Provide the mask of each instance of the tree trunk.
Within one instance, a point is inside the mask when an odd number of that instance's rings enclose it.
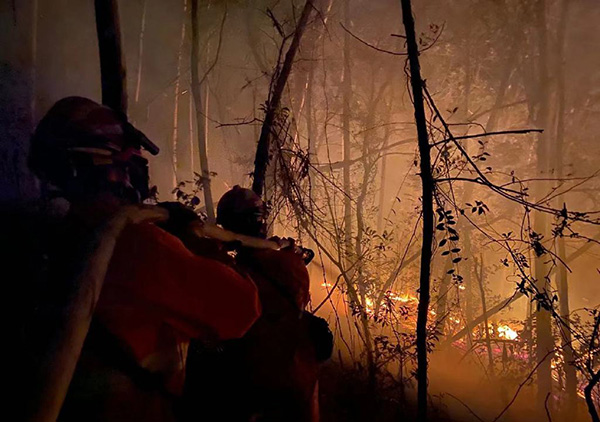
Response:
[[[377,215],[377,232],[380,236],[384,234],[386,225],[384,221],[385,203],[386,199],[385,195],[386,183],[387,161],[387,154],[383,153],[381,159],[381,164],[379,170],[379,185]],[[384,256],[384,250],[378,250],[376,264],[377,265],[376,272],[376,278],[381,279],[381,266]],[[382,145],[382,150],[386,149],[389,143],[390,133],[390,127],[388,124],[385,129]],[[387,117],[389,120],[390,114],[388,109]],[[375,307],[379,308],[379,303],[377,303]]]
[[[0,192],[0,204],[16,204],[22,201],[27,201],[38,197],[39,187],[27,165],[29,139],[35,127],[35,85],[36,79],[35,70],[37,43],[37,0],[3,2],[0,6],[0,26],[2,30],[0,37],[0,91],[2,95],[0,99],[0,178],[2,185]]]
[[[540,412],[545,411],[545,405],[546,397],[552,390],[551,362],[552,356],[547,355],[554,347],[551,325],[551,313],[540,305],[535,313],[536,327],[536,357],[537,363],[541,362],[537,371],[537,405]],[[546,9],[545,0],[538,0],[535,6],[535,20],[538,32],[539,64],[538,87],[536,123],[538,127],[546,129],[548,125],[548,113],[549,93],[548,89],[549,79],[547,64],[547,42]],[[537,140],[537,178],[548,178],[548,139],[545,133],[540,133]],[[550,292],[550,287],[548,281],[549,268],[546,262],[548,258],[546,254],[536,257],[534,264],[536,285],[540,292]],[[534,230],[537,234],[542,235],[548,231],[547,215],[538,211],[535,215]],[[546,193],[547,184],[539,182],[535,198],[542,198]]]
[[[567,271],[564,265],[559,264],[556,276],[559,300],[559,312],[564,324],[562,331],[562,349],[564,358],[565,390],[567,398],[567,404],[565,408],[565,415],[575,415],[577,399],[577,381],[576,368],[572,363],[574,359],[571,341],[571,332],[569,298]],[[557,88],[557,117],[555,147],[554,155],[556,160],[556,176],[560,181],[564,176],[564,149],[565,87],[564,56],[566,24],[569,6],[569,0],[562,0],[560,18],[557,31],[557,59],[556,66]],[[557,240],[558,244],[558,258],[564,261],[566,258],[565,239],[561,235]],[[555,206],[560,209],[564,203],[564,199],[561,194],[557,199]]]
[[[37,106],[37,100],[36,102],[37,94],[37,53],[38,45],[37,41],[38,27],[38,11],[39,7],[38,0],[32,0],[32,10],[31,17],[32,21],[31,42],[31,58],[30,81],[31,86],[30,93],[30,124],[33,126],[37,120],[36,118]]]
[[[370,182],[371,173],[375,165],[368,162],[369,131],[366,131],[362,143],[362,155],[363,177],[360,189],[360,193],[357,199],[356,208],[357,232],[355,242],[355,259],[359,260],[357,267],[357,277],[356,281],[361,303],[360,316],[366,349],[369,386],[370,391],[374,392],[376,384],[376,365],[375,354],[367,310],[367,289],[364,275],[363,240],[363,236],[365,228],[364,213],[364,208]],[[370,107],[366,118],[365,127],[368,128],[372,127],[379,97],[375,97],[374,86],[374,69],[372,69]],[[349,4],[346,0],[345,5]]]
[[[430,270],[432,255],[432,246],[434,227],[433,198],[434,183],[431,171],[431,161],[423,94],[423,81],[420,74],[419,55],[410,0],[401,0],[403,20],[405,29],[410,69],[410,75],[414,104],[420,159],[420,174],[422,181],[422,203],[423,219],[418,311],[416,340],[417,354],[417,382],[418,386],[417,397],[418,404],[417,417],[418,422],[425,422],[427,417],[427,322],[430,297]]]
[[[485,315],[487,311],[485,291],[484,282],[484,266],[483,254],[479,255],[481,256],[478,264],[476,257],[474,260],[474,273],[479,285],[480,296],[482,307],[483,314]],[[493,381],[495,377],[495,371],[493,354],[490,336],[489,331],[489,323],[486,317],[483,322],[483,328],[485,335],[485,339],[487,350],[488,356],[488,360],[490,376]],[[479,263],[479,269],[477,267]]]
[[[172,156],[173,178],[173,188],[176,188],[178,183],[178,160],[177,153],[178,155],[179,121],[179,107],[181,75],[181,70],[183,51],[185,39],[186,18],[187,16],[188,0],[183,0],[183,15],[181,27],[180,43],[179,43],[174,91],[173,127],[172,134],[172,147],[171,152]]]
[[[459,110],[458,115],[463,117],[461,120],[465,122],[469,121],[469,113],[470,99],[473,83],[473,69],[471,47],[472,40],[471,21],[471,5],[467,3],[463,15],[465,19],[464,28],[465,26],[464,67],[464,91],[463,102],[461,105],[462,111]],[[461,263],[464,288],[465,320],[466,325],[470,325],[474,315],[475,285],[476,276],[475,271],[471,264],[472,251],[471,236],[467,235],[463,237],[463,249],[462,253],[465,258]],[[463,203],[472,201],[475,184],[467,183],[464,187],[463,196]],[[459,219],[458,224],[459,233],[468,228],[469,224],[462,219]],[[473,339],[472,332],[470,329],[467,334],[467,347],[470,349],[473,345]],[[472,143],[466,142],[464,148],[467,154],[471,155],[472,147]],[[469,126],[467,128],[467,135]]]
[[[202,94],[198,72],[199,56],[199,39],[198,16],[198,0],[192,0],[191,7],[192,37],[191,60],[191,88],[194,99],[196,114],[198,143],[199,161],[202,179],[203,191],[208,221],[212,223],[215,221],[215,215],[211,189],[210,171],[208,165],[206,131],[205,127],[206,123],[202,110]]]
[[[139,100],[141,89],[141,85],[143,66],[143,59],[144,41],[146,20],[147,6],[147,0],[143,0],[142,7],[141,24],[139,37],[138,54],[138,62],[136,79],[135,102],[136,107],[139,105]],[[141,112],[137,108],[134,111],[136,114]]]
[[[384,154],[381,159],[380,174],[379,193],[378,204],[377,227],[378,234],[382,234],[384,229],[384,220],[385,192],[386,183],[387,159],[387,154]],[[384,137],[384,141],[382,145],[382,149],[385,150],[387,147],[389,140],[389,129],[386,129],[386,133]]]
[[[313,98],[315,61],[314,55],[312,55],[307,74],[306,91],[306,122],[308,149],[311,164],[317,157],[317,151],[316,138],[314,128]],[[314,168],[309,169],[312,175],[314,172]]]
[[[190,176],[192,181],[195,175],[194,148],[194,116],[193,114],[194,110],[194,106],[193,102],[194,100],[191,90],[189,94],[188,113],[188,131],[190,154]]]
[[[120,24],[117,0],[95,0],[96,25],[98,37],[101,70],[102,92],[102,103],[125,116],[127,115],[127,106],[128,106],[125,62],[122,50]]]
[[[451,275],[447,273],[452,267],[452,258],[449,254],[445,262],[443,269],[439,286],[439,290],[438,297],[436,302],[437,304],[435,312],[437,329],[444,335],[446,324],[448,297],[450,290]]]
[[[312,2],[308,0],[305,4],[289,48],[286,54],[282,68],[276,80],[271,94],[266,106],[267,108],[260,135],[258,142],[254,164],[255,166],[253,175],[254,177],[252,189],[257,195],[262,196],[264,189],[266,172],[269,160],[272,127],[275,121],[280,105],[283,92],[292,69],[294,59],[299,47],[302,36],[306,28],[310,14],[313,8]]]
[[[469,122],[469,115],[470,97],[473,83],[472,78],[473,70],[471,54],[471,5],[467,2],[463,11],[464,27],[464,43],[463,47],[464,55],[461,60],[464,64],[464,77],[462,101],[461,101],[457,116],[461,122]],[[473,318],[474,308],[475,275],[471,263],[472,251],[471,236],[462,236],[463,242],[462,253],[465,258],[461,263],[461,267],[460,271],[463,278],[463,284],[464,288],[459,302],[462,306],[464,304],[465,325],[470,325]],[[467,203],[471,201],[475,185],[471,183],[466,183],[463,190],[462,202]],[[458,225],[459,234],[468,229],[469,223],[459,218]],[[469,330],[466,337],[468,350],[472,347],[473,343],[472,331]],[[466,142],[463,147],[468,154],[472,155],[472,143]],[[465,134],[468,134],[469,126],[466,126],[466,130]]]
[[[350,166],[351,153],[350,121],[352,94],[351,69],[350,62],[350,45],[349,34],[345,31],[344,36],[342,94],[343,98],[342,124],[343,138],[343,189],[346,194],[344,197],[344,234],[345,252],[348,258],[351,252],[352,238],[352,219]],[[350,11],[349,0],[344,0],[344,18],[346,26],[350,24],[350,19],[349,15]]]

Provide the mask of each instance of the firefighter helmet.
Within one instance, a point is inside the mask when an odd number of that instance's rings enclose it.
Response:
[[[266,221],[268,214],[266,205],[258,195],[251,190],[236,185],[222,196],[217,205],[217,223],[226,229],[241,234],[266,238]]]
[[[149,196],[147,160],[141,154],[142,147],[154,155],[158,153],[158,148],[143,133],[136,129],[120,114],[87,98],[77,97],[68,97],[58,101],[48,112],[40,122],[32,138],[29,157],[29,166],[40,179],[51,183],[68,195],[88,194],[100,189],[119,190],[119,194],[136,194],[138,201]]]

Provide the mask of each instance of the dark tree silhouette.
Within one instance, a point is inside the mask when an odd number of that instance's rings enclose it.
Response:
[[[265,177],[269,159],[271,135],[271,131],[280,105],[283,92],[292,69],[293,62],[297,52],[310,15],[313,9],[313,3],[309,0],[305,4],[290,45],[279,73],[275,75],[275,82],[266,105],[266,110],[257,147],[254,165],[255,165],[252,189],[257,195],[262,196],[264,189]]]
[[[430,145],[428,139],[427,122],[424,108],[423,83],[420,72],[419,55],[410,0],[402,0],[402,13],[406,36],[411,84],[413,96],[415,121],[417,127],[418,143],[420,158],[420,174],[422,182],[422,207],[423,219],[419,290],[418,314],[416,332],[417,361],[418,405],[417,421],[423,422],[427,420],[427,322],[430,298],[430,278],[434,224],[433,201],[434,182],[431,170]]]
[[[102,103],[123,114],[126,115],[128,106],[125,61],[122,53],[120,23],[117,0],[95,0],[96,26],[97,30],[101,69],[102,91]]]
[[[203,191],[207,215],[209,221],[214,223],[215,217],[211,188],[210,173],[208,165],[207,145],[204,126],[205,122],[202,109],[202,101],[201,82],[198,74],[199,54],[199,38],[198,15],[198,0],[192,0],[191,7],[192,48],[191,51],[191,88],[195,106],[198,128],[197,133],[198,139],[199,161],[202,180]]]

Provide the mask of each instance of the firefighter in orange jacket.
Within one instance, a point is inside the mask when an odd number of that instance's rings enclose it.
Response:
[[[68,248],[69,252],[52,251],[47,290],[57,289],[64,292],[60,301],[41,307],[43,318],[55,321],[55,328],[43,352],[33,357],[30,364],[39,369],[32,384],[38,387],[28,395],[32,398],[26,410],[30,420],[56,420],[60,411],[60,420],[165,421],[174,419],[173,401],[182,391],[187,345],[190,339],[205,336],[222,340],[242,337],[260,315],[261,307],[255,284],[248,278],[223,263],[192,254],[178,239],[153,223],[167,220],[172,216],[162,207],[138,205],[149,196],[147,160],[141,154],[142,147],[154,154],[159,151],[147,138],[111,109],[81,97],[70,97],[57,102],[40,123],[32,139],[30,166],[42,180],[54,186],[58,193],[69,201],[68,223],[69,229],[58,243]],[[192,226],[200,223],[194,219],[182,223]],[[80,262],[73,262],[73,256],[80,255]],[[71,259],[59,259],[72,253]],[[53,267],[60,270],[52,274]]]
[[[305,311],[309,298],[309,276],[306,266],[310,257],[307,250],[296,247],[292,239],[272,239],[288,246],[278,250],[238,247],[234,264],[252,277],[258,288],[263,311],[259,319],[242,339],[221,344],[215,352],[202,347],[191,356],[190,369],[190,381],[187,392],[191,402],[208,414],[208,420],[314,422],[318,421],[318,364],[331,356],[332,337],[325,321]],[[220,199],[217,209],[217,222],[224,228],[237,234],[265,239],[267,210],[262,200],[251,190],[235,186]],[[234,402],[234,406],[225,406],[223,401]]]

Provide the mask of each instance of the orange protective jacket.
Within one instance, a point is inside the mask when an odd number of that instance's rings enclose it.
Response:
[[[126,228],[117,243],[96,310],[96,320],[119,340],[141,366],[151,371],[164,374],[167,381],[167,389],[176,394],[181,392],[184,376],[185,350],[190,339],[207,335],[220,340],[242,337],[260,315],[261,307],[257,289],[252,281],[225,264],[214,260],[195,255],[186,248],[180,240],[153,224],[143,223]],[[179,359],[172,359],[175,352],[179,352]]]

